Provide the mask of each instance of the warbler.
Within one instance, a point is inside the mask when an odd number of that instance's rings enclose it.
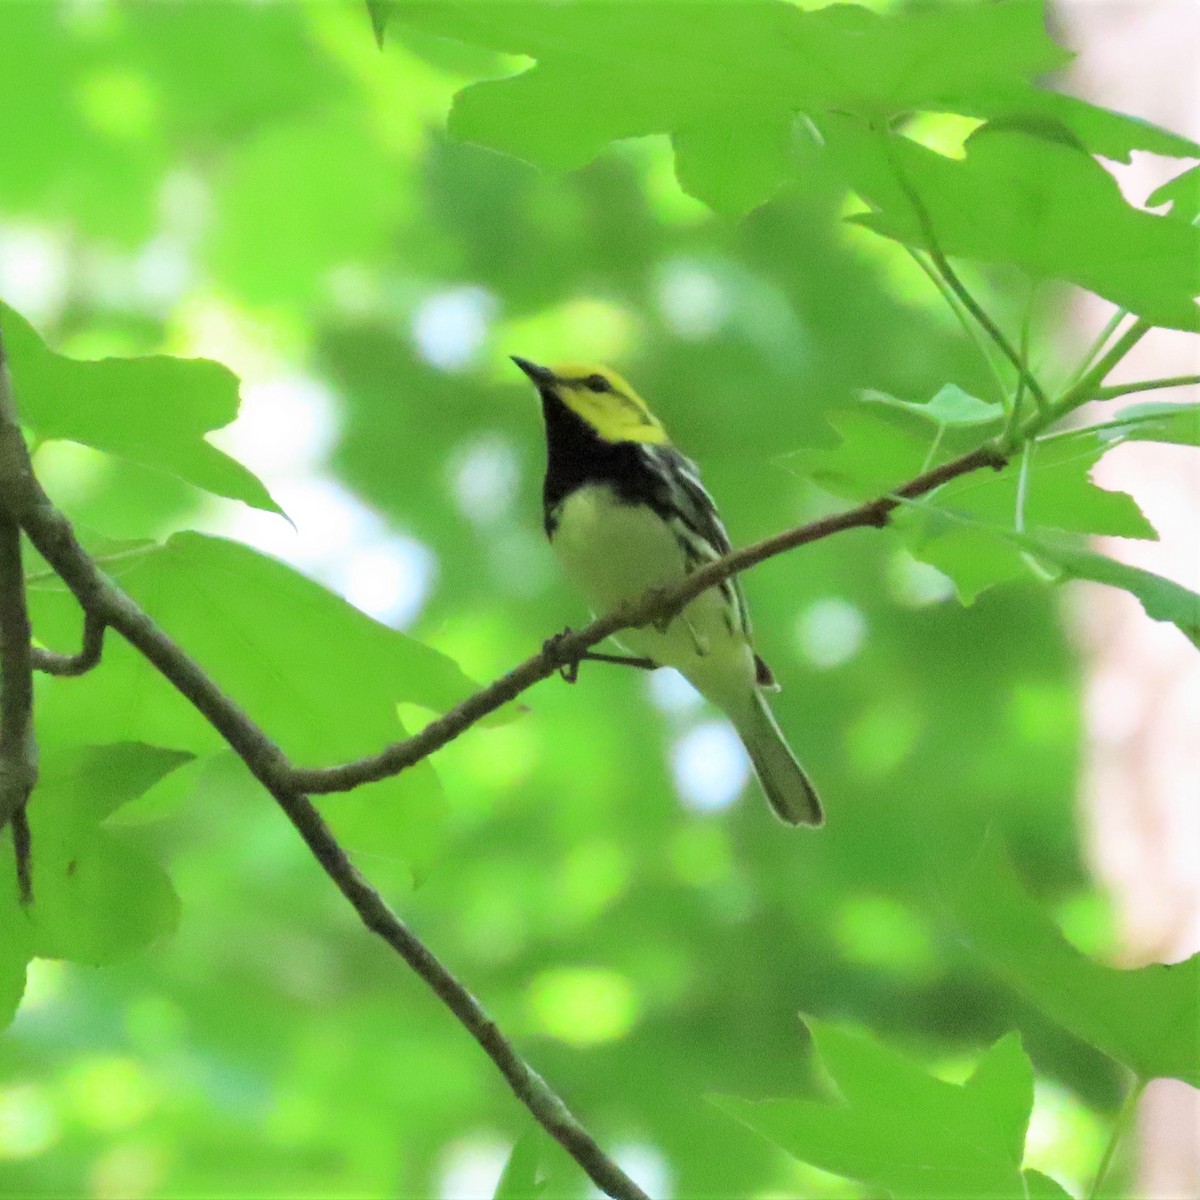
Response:
[[[666,431],[644,401],[619,374],[603,366],[573,364],[545,367],[516,356],[512,360],[532,380],[540,395],[547,441],[547,464],[543,492],[545,530],[562,567],[596,614],[605,614],[652,589],[670,585],[731,549],[728,536],[695,464],[671,445]],[[745,598],[736,577],[696,597],[669,623],[622,630],[618,642],[633,654],[680,671],[704,697],[727,715],[744,745],[766,798],[779,818],[791,825],[820,825],[824,815],[815,790],[786,743],[763,692],[776,686],[770,667],[754,651]]]

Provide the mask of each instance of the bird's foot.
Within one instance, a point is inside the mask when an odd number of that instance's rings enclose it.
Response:
[[[660,664],[654,660],[646,657],[620,655],[589,651],[584,651],[558,667],[559,673],[565,682],[573,684],[577,681],[580,663],[585,660],[610,663],[649,671],[656,670]],[[570,627],[566,627],[563,631],[545,640],[542,648],[544,654],[557,654],[563,640],[574,632]]]
[[[582,654],[558,665],[558,672],[564,681],[569,684],[574,684],[578,677],[580,661],[586,655]],[[545,640],[542,647],[543,654],[550,655],[557,655],[560,651],[562,642],[575,632],[568,625],[560,632]]]

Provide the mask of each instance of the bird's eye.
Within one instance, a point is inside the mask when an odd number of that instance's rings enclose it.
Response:
[[[601,374],[592,374],[583,381],[586,387],[591,391],[595,393],[602,393],[612,391],[612,386],[609,380]]]

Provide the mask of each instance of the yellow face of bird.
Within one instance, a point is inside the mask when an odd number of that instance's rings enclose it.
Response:
[[[631,385],[616,372],[602,365],[571,363],[542,367],[517,358],[517,363],[543,392],[551,392],[568,408],[584,420],[606,441],[663,444],[669,441],[666,431]]]

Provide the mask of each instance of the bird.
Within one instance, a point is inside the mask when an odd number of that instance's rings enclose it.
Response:
[[[543,489],[544,529],[561,567],[597,616],[606,614],[654,589],[678,583],[691,572],[730,551],[731,545],[713,500],[703,486],[697,466],[672,445],[664,426],[623,376],[603,365],[575,364],[543,366],[521,357],[511,357],[539,392],[545,428],[547,460]],[[770,668],[755,651],[745,597],[736,576],[696,597],[667,622],[622,630],[617,640],[624,649],[655,666],[675,667],[708,701],[726,714],[741,740],[771,809],[787,825],[822,825],[823,809],[813,786],[788,745],[763,693],[778,689]]]

